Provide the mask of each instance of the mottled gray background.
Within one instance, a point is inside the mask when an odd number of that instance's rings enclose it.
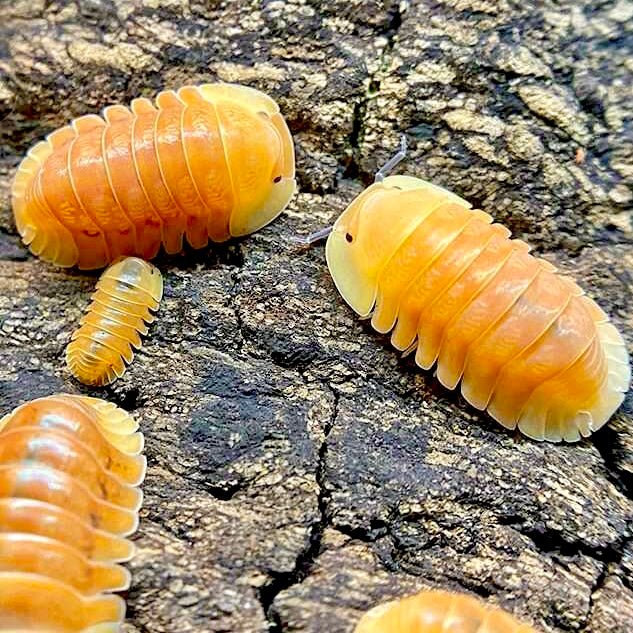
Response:
[[[630,396],[618,416],[591,440],[575,446],[541,445],[507,432],[397,354],[341,302],[327,274],[322,247],[298,250],[290,239],[329,224],[361,189],[405,132],[413,151],[401,170],[433,180],[486,209],[546,257],[571,272],[606,309],[631,343],[633,131],[632,1],[428,0],[396,3],[367,0],[228,2],[173,0],[0,0],[0,405],[3,413],[24,400],[60,390],[104,396],[135,414],[146,434],[149,467],[129,601],[129,632],[349,632],[363,610],[381,600],[431,586],[469,591],[502,605],[547,632],[628,633],[633,629],[633,439]],[[167,88],[217,79],[241,82],[267,91],[278,100],[296,139],[300,193],[276,223],[241,241],[157,261],[166,279],[165,299],[150,337],[125,377],[108,390],[87,390],[69,378],[62,353],[95,284],[95,275],[57,270],[29,255],[16,237],[9,202],[10,180],[21,156],[33,142],[72,117]]]

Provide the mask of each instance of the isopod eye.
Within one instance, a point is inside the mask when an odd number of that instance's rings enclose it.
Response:
[[[265,119],[270,119],[270,117],[268,113],[263,111],[259,111],[261,112],[258,112],[258,115]]]
[[[282,180],[282,176],[280,175],[279,175],[274,178],[273,182],[276,183],[280,182]]]
[[[346,233],[345,236],[345,238],[348,243],[352,243],[354,238],[353,237],[350,233]]]

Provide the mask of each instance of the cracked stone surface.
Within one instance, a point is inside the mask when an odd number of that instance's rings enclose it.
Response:
[[[299,249],[291,238],[326,226],[367,183],[404,131],[412,151],[402,171],[435,181],[482,207],[534,245],[537,252],[576,276],[632,343],[633,68],[630,58],[632,2],[482,0],[226,2],[132,0],[0,1],[0,410],[61,390],[107,397],[138,417],[146,436],[149,467],[126,623],[128,633],[289,632],[348,633],[362,612],[377,602],[428,587],[453,588],[486,597],[548,633],[629,633],[633,628],[633,405],[631,394],[607,428],[576,446],[543,445],[506,432],[398,354],[341,302],[328,276],[322,247]],[[63,351],[94,286],[96,275],[57,270],[32,257],[19,243],[10,211],[9,188],[15,167],[28,146],[70,118],[167,87],[219,79],[240,82],[266,90],[278,100],[296,139],[300,191],[285,214],[258,234],[227,244],[156,261],[165,276],[165,296],[156,324],[126,375],[111,388],[91,391],[74,382],[64,368]]]

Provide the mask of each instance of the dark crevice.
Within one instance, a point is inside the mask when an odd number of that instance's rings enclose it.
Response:
[[[120,390],[115,387],[107,387],[108,396],[108,400],[128,412],[132,412],[142,406],[144,402],[142,398],[140,398],[140,391],[136,386],[129,389],[124,389]],[[100,398],[99,394],[96,395]]]
[[[629,499],[633,499],[633,474],[630,472],[618,466],[621,456],[625,454],[627,450],[621,445],[619,433],[610,426],[605,426],[592,437],[593,443],[600,454],[604,462],[605,474],[609,481],[623,494]]]
[[[285,629],[280,615],[277,611],[274,604],[276,598],[280,593],[301,582],[310,574],[320,553],[324,531],[329,524],[329,496],[326,486],[326,470],[329,435],[338,416],[339,396],[336,391],[332,391],[333,397],[333,408],[332,413],[323,430],[324,436],[318,451],[318,459],[316,473],[316,480],[319,490],[317,503],[319,512],[319,519],[311,525],[306,546],[299,554],[295,562],[294,568],[289,572],[271,574],[271,581],[260,589],[259,597],[268,625],[268,633],[282,633]]]
[[[176,268],[180,270],[193,270],[202,264],[207,269],[226,267],[242,268],[245,260],[240,241],[233,239],[224,243],[214,243],[210,242],[207,246],[197,249],[190,246],[187,241],[183,239],[183,249],[176,254],[168,255],[162,247],[157,257],[152,260],[160,269],[162,265]]]
[[[369,101],[379,92],[381,84],[375,74],[369,74],[368,79],[368,87],[366,92],[354,106],[352,125],[349,141],[351,152],[344,169],[343,178],[354,179],[360,178],[365,184],[369,184],[373,178],[373,174],[363,173],[360,165],[361,149],[365,134],[365,124]],[[380,34],[386,36],[387,41],[380,55],[378,74],[386,68],[388,61],[388,57],[394,49],[396,36],[402,24],[402,11],[397,4],[389,14],[390,20]]]
[[[200,483],[200,487],[207,492],[210,493],[213,498],[220,501],[230,501],[239,492],[247,488],[249,484],[243,481],[232,482],[214,483],[205,481]]]
[[[195,477],[191,477],[187,478],[183,473],[172,467],[169,463],[165,463],[162,467],[169,473],[180,483],[186,482],[189,487],[191,492],[210,495],[215,500],[224,502],[231,501],[237,494],[246,490],[256,482],[254,478],[239,477],[235,477],[210,481],[200,478],[211,472],[216,472],[209,469],[199,468]],[[164,517],[155,516],[155,520],[168,530],[170,528],[163,522]],[[154,461],[151,454],[146,452],[147,457],[150,462]],[[151,511],[148,506],[147,511],[151,516]]]
[[[591,589],[589,600],[589,609],[588,611],[586,625],[590,625],[596,604],[596,593],[600,591],[604,586],[609,575],[610,569],[610,565],[604,565],[604,566],[593,585]]]
[[[323,348],[317,343],[310,343],[290,350],[275,349],[271,350],[270,357],[274,364],[282,368],[287,368],[296,369],[302,376],[316,359],[320,358]]]
[[[489,589],[485,586],[478,584],[474,582],[469,582],[465,577],[461,577],[455,580],[461,587],[487,601],[495,592],[491,589]]]
[[[371,519],[369,527],[359,526],[352,526],[338,523],[334,526],[336,530],[354,540],[366,543],[372,543],[389,534],[389,524],[379,519]]]
[[[399,3],[397,2],[390,13],[390,20],[383,32],[388,38],[387,50],[390,51],[394,48],[395,38],[402,24],[403,11],[402,11]]]
[[[368,101],[368,97],[364,96],[359,102],[355,104],[353,114],[352,128],[349,141],[351,152],[343,174],[343,178],[352,179],[358,178],[360,173],[360,148],[365,132],[364,127]]]
[[[143,611],[140,609],[137,611],[135,607],[135,600],[126,600],[126,619],[130,622],[134,622],[134,629],[140,633],[152,633],[146,624],[142,623],[141,616],[143,616]]]
[[[605,564],[616,563],[622,559],[624,541],[622,540],[607,547],[592,546],[578,541],[569,541],[560,534],[541,524],[530,528],[515,523],[508,519],[500,518],[499,524],[509,526],[532,541],[539,552],[570,558],[579,555],[583,555]]]

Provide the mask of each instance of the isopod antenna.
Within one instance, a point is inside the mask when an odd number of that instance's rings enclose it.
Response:
[[[401,135],[400,140],[400,149],[375,173],[374,182],[377,183],[382,182],[387,175],[401,162],[406,158],[408,148],[405,135]]]
[[[400,146],[398,150],[375,174],[374,183],[379,183],[383,181],[385,177],[391,173],[396,166],[406,158],[408,146],[405,135],[401,135],[400,140]],[[303,246],[309,246],[322,240],[329,236],[334,226],[330,225],[314,232],[304,237],[300,236],[293,237],[292,241]]]

